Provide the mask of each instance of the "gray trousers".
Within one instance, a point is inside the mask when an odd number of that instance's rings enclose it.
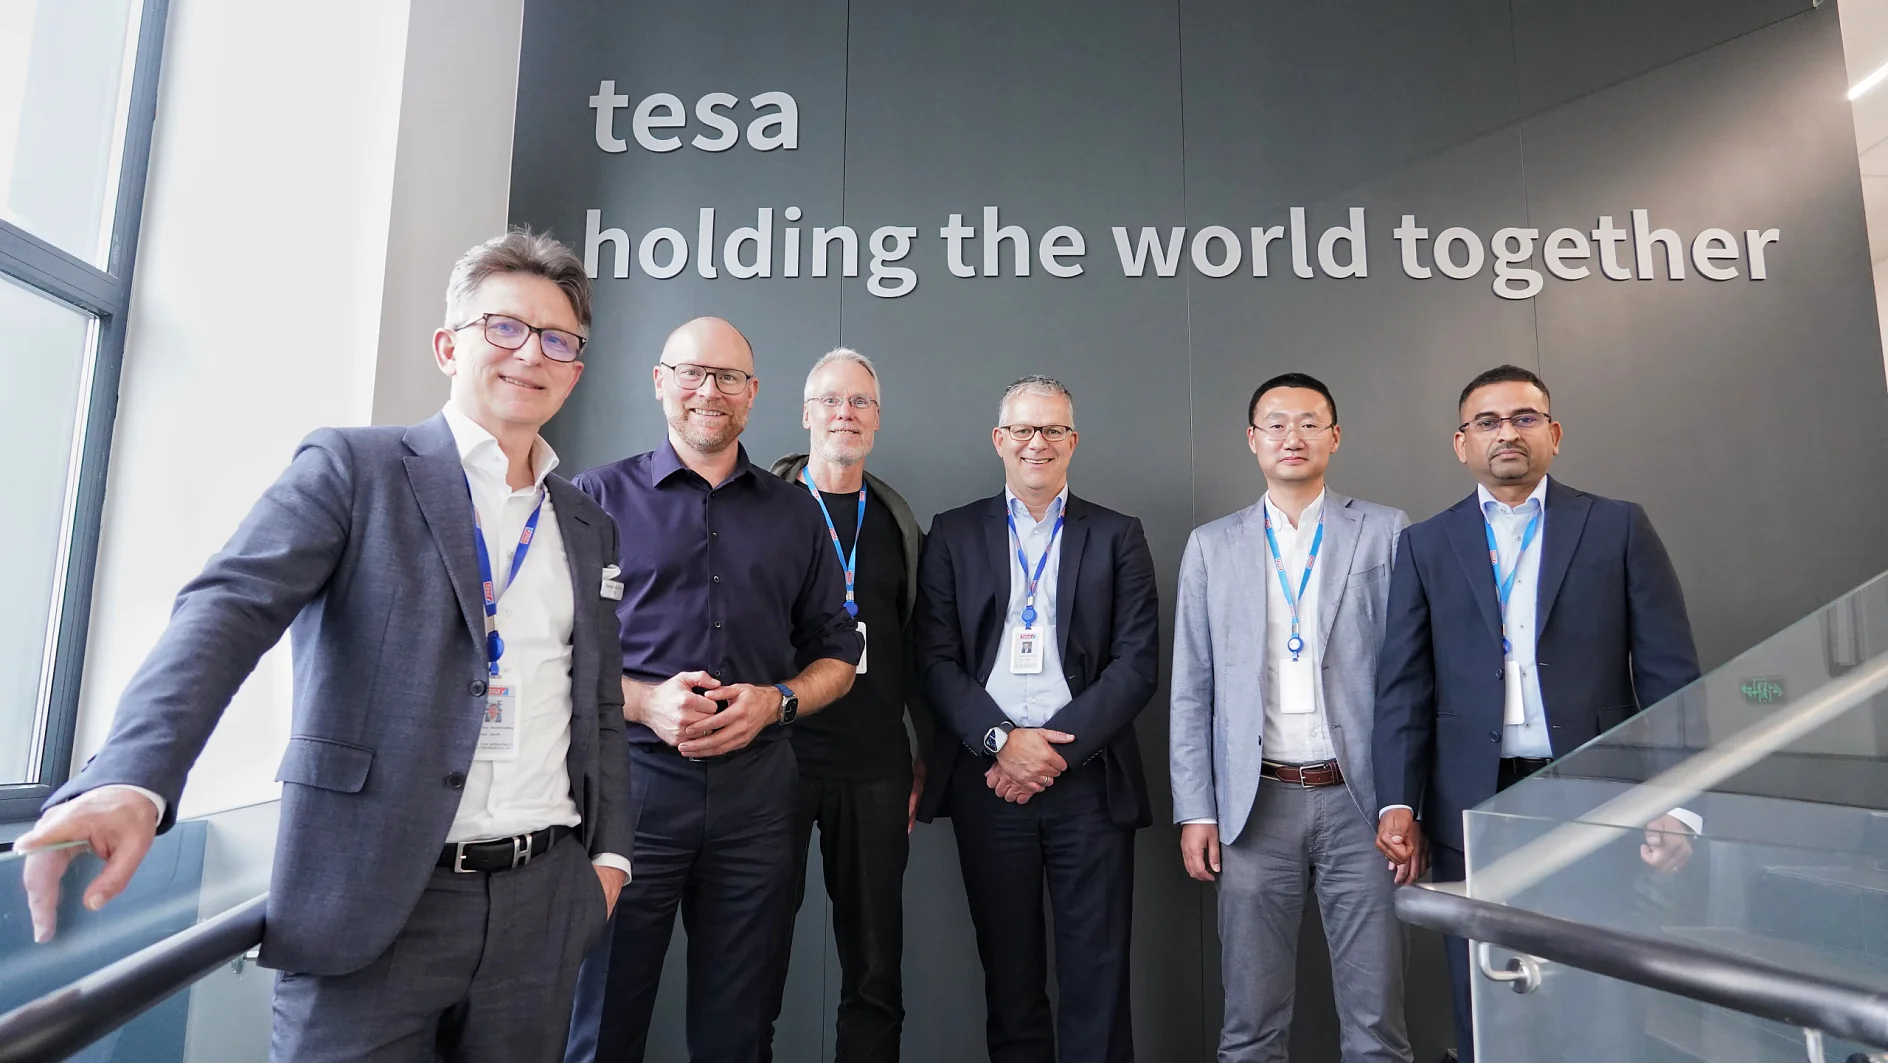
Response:
[[[334,977],[281,972],[274,993],[271,1059],[275,1063],[487,1063],[556,1063],[561,1060],[579,961],[605,925],[605,904],[601,885],[580,842],[573,835],[524,867],[499,872],[462,874],[436,869],[415,909],[389,948],[363,969]]]
[[[1218,899],[1225,1009],[1218,1059],[1222,1063],[1284,1063],[1287,1059],[1303,905],[1308,887],[1316,894],[1329,946],[1344,1063],[1408,1063],[1413,1058],[1405,1027],[1403,996],[1404,932],[1392,909],[1393,877],[1374,845],[1374,833],[1344,785],[1310,788],[1262,779],[1252,814],[1236,844],[1222,846]]]

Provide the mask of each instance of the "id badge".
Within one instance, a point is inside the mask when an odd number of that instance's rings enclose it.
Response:
[[[474,759],[481,761],[510,761],[516,759],[519,751],[518,736],[518,717],[521,710],[521,695],[517,683],[507,680],[494,680],[488,685],[485,700],[485,708]]]
[[[1313,683],[1312,661],[1307,653],[1295,661],[1288,656],[1279,658],[1276,663],[1278,708],[1285,714],[1310,714],[1316,711],[1315,689]]]
[[[862,622],[855,622],[857,631],[861,639],[861,654],[855,670],[855,674],[865,674],[867,670],[867,651],[869,647],[866,625]]]
[[[1016,628],[1011,641],[1010,650],[1010,670],[1012,674],[1040,674],[1043,669],[1042,644],[1042,633],[1028,628]]]
[[[1526,715],[1523,694],[1521,671],[1518,662],[1508,659],[1504,664],[1503,680],[1504,684],[1504,705],[1503,722],[1504,726],[1517,726],[1526,724]]]

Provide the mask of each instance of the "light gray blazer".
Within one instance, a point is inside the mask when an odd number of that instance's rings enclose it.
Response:
[[[484,620],[469,492],[454,439],[443,415],[416,426],[322,429],[306,438],[287,470],[262,496],[225,548],[180,592],[168,627],[125,691],[105,746],[47,805],[113,782],[147,787],[169,802],[160,830],[172,825],[187,774],[235,691],[286,629],[292,632],[294,665],[292,731],[277,777],[284,785],[261,957],[263,965],[309,974],[343,974],[363,967],[387,948],[419,900],[458,808],[483,714],[485,685]],[[560,476],[545,477],[565,548],[574,598],[572,713],[567,764],[585,850],[632,856],[627,749],[622,712],[620,630],[613,601],[600,596],[603,567],[619,558],[616,524],[595,503]]]
[[[1193,530],[1182,560],[1176,613],[1170,720],[1170,770],[1175,822],[1206,819],[1218,821],[1221,843],[1235,842],[1245,826],[1259,787],[1264,717],[1263,688],[1268,580],[1275,579],[1265,535],[1262,502]],[[1376,802],[1371,757],[1377,660],[1383,642],[1389,581],[1398,536],[1411,521],[1402,511],[1326,491],[1325,537],[1313,575],[1318,581],[1320,663],[1324,702],[1333,744],[1350,793],[1368,822],[1375,823]]]

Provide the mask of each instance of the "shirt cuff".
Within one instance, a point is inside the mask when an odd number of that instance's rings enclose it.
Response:
[[[163,820],[167,810],[167,803],[165,799],[151,790],[131,784],[108,784],[97,788],[101,791],[112,790],[122,790],[134,792],[141,795],[150,801],[155,806],[159,822]]]
[[[1181,825],[1217,825],[1216,819],[1208,818],[1203,819],[1189,819],[1181,821]]]
[[[594,866],[607,867],[621,871],[626,877],[626,883],[632,872],[630,861],[621,855],[610,853],[602,853],[594,856],[591,861]]]
[[[1413,807],[1405,804],[1391,804],[1382,807],[1379,811],[1379,820],[1389,811],[1397,809],[1407,810],[1413,812]]]
[[[1703,818],[1691,810],[1680,807],[1669,810],[1667,814],[1685,825],[1694,836],[1702,836],[1704,823]]]

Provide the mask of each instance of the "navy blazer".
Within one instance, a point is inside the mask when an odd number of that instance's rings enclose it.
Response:
[[[1072,767],[1101,756],[1105,765],[1110,818],[1125,827],[1150,825],[1151,807],[1133,720],[1155,693],[1158,677],[1158,593],[1151,555],[1140,521],[1069,494],[1060,545],[1056,624],[1061,659],[1073,698],[1045,726],[1075,735],[1075,741],[1056,749]],[[920,686],[936,711],[937,729],[918,818],[927,821],[948,814],[949,777],[954,768],[986,769],[991,759],[982,742],[989,729],[1008,719],[984,688],[1000,654],[1015,555],[1010,544],[1004,494],[937,515],[924,544],[919,573],[920,594],[914,620],[914,651]]]
[[[1504,693],[1500,610],[1478,495],[1472,494],[1455,506],[1404,531],[1392,572],[1384,648],[1380,654],[1373,749],[1379,804],[1416,807],[1431,838],[1453,849],[1463,849],[1462,813],[1495,795],[1501,752]],[[1578,491],[1550,477],[1542,535],[1536,665],[1553,754],[1562,756],[1699,677],[1700,669],[1677,575],[1642,506]]]
[[[179,593],[169,625],[121,697],[109,738],[85,769],[50,797],[49,806],[105,784],[126,783],[151,789],[168,802],[161,829],[171,827],[188,772],[232,696],[284,630],[292,631],[294,671],[291,735],[276,778],[284,785],[260,961],[265,967],[332,976],[363,968],[388,947],[417,905],[458,809],[483,714],[487,676],[483,612],[470,497],[455,441],[443,414],[416,426],[319,429],[302,443],[288,469],[261,497],[224,549]],[[586,851],[633,855],[615,602],[600,596],[603,567],[619,556],[615,522],[561,476],[545,477],[567,558],[574,604],[568,777]]]

